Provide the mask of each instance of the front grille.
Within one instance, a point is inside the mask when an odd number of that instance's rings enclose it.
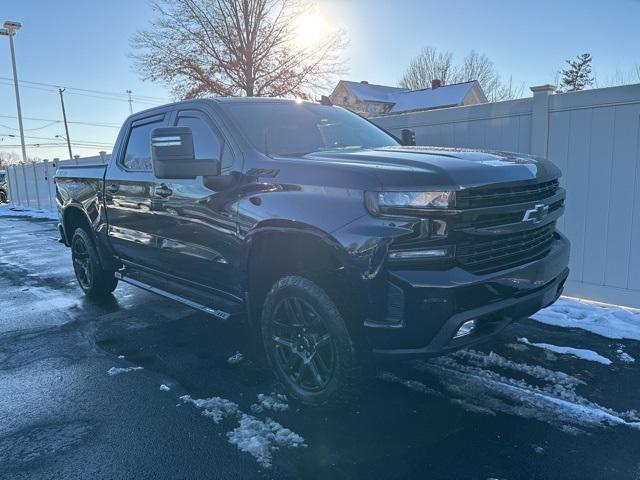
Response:
[[[456,206],[459,208],[479,208],[530,202],[542,200],[555,194],[559,188],[559,184],[558,180],[550,180],[552,181],[529,185],[523,185],[508,187],[486,187],[461,190],[456,193]]]
[[[481,228],[506,225],[521,222],[525,213],[526,209],[523,209],[522,211],[506,213],[479,215],[475,220],[469,223],[469,226],[472,226],[476,228]],[[564,206],[564,200],[559,200],[549,205],[548,214],[551,214],[560,208]]]
[[[554,238],[555,222],[542,227],[513,234],[496,236],[488,240],[481,236],[467,236],[464,242],[458,245],[456,249],[456,259],[465,269],[477,273],[485,273],[519,265],[532,261],[545,255],[549,252]]]

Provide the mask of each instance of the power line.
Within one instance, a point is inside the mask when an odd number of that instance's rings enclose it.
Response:
[[[85,93],[74,91],[68,91],[67,94],[78,96],[92,98],[109,101],[128,102],[128,98],[123,98],[119,97]],[[154,106],[160,105],[164,103],[168,103],[168,101],[155,101],[135,99],[136,102],[143,105]],[[22,85],[23,88],[29,88],[49,92],[54,93],[57,91],[50,88],[44,88],[36,87],[28,85]],[[0,85],[12,86],[13,85],[8,83],[0,81]]]
[[[113,145],[109,142],[105,142],[90,140],[78,140],[76,141],[71,141],[72,145],[75,143],[89,143],[96,144]],[[52,137],[45,137],[25,135],[25,138],[33,139],[38,140],[45,140],[58,141],[60,138]],[[0,133],[0,137],[9,137],[13,138],[17,135],[9,134],[4,134]],[[0,142],[0,146],[2,145]]]
[[[116,123],[104,122],[72,121],[68,121],[69,124],[74,124],[90,126],[103,127],[115,128],[120,129],[121,125]],[[37,118],[31,117],[23,117],[23,120],[48,122],[55,123],[63,123],[62,120],[50,119]],[[0,115],[0,118],[16,119],[16,116],[4,115]]]
[[[71,91],[89,93],[98,94],[124,98],[128,102],[128,95],[126,91],[122,93],[91,89],[86,89],[74,87],[70,87],[59,84],[58,85],[49,83],[20,80],[19,83],[22,84],[43,87],[47,87],[56,89],[63,87]],[[171,100],[164,98],[142,95],[133,95],[133,100],[146,100],[167,103],[171,101]],[[0,77],[0,80],[5,80],[12,81],[12,79],[8,77]]]

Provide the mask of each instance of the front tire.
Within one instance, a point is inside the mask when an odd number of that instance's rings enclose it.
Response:
[[[268,361],[272,370],[290,395],[306,405],[317,406],[338,402],[342,403],[351,401],[360,392],[365,374],[358,356],[356,348],[342,316],[334,302],[325,291],[312,281],[299,276],[284,276],[276,282],[266,297],[261,320],[262,337]]]
[[[8,203],[8,200],[6,192],[2,191],[0,191],[0,204],[4,204]]]
[[[72,238],[71,247],[73,266],[77,281],[83,291],[88,297],[97,298],[104,297],[110,294],[116,288],[118,281],[114,276],[113,271],[103,269],[99,259],[98,254],[92,239],[85,229],[79,228],[75,230]]]

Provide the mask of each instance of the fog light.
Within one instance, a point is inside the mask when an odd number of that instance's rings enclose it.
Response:
[[[455,339],[458,338],[469,335],[470,334],[475,330],[476,326],[476,321],[474,320],[471,320],[464,322],[457,331],[453,338]]]
[[[389,259],[394,260],[402,260],[423,259],[430,258],[445,257],[449,255],[449,249],[431,249],[429,250],[399,251],[389,253]]]

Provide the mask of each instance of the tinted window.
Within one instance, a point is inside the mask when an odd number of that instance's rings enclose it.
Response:
[[[227,103],[224,108],[233,119],[252,145],[259,151],[284,155],[302,154],[320,151],[371,148],[398,145],[395,139],[359,116],[347,110],[336,107],[307,103],[246,102],[246,103]]]
[[[4,173],[0,173],[0,184],[2,181],[3,183],[5,179],[5,175]]]
[[[221,142],[219,138],[211,129],[204,120],[194,117],[179,117],[177,125],[183,127],[190,127],[192,131],[195,155],[196,159],[220,159]]]
[[[162,119],[157,121],[148,123],[133,127],[130,133],[124,157],[123,164],[127,169],[152,171],[151,154],[151,145],[150,141],[151,131],[156,128],[161,127],[163,123]]]

